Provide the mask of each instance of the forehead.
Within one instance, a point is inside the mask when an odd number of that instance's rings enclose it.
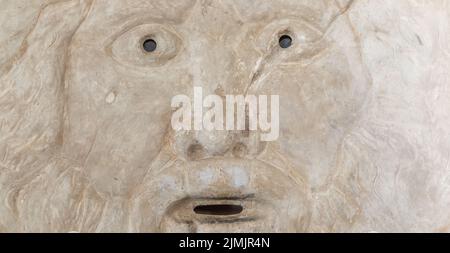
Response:
[[[289,17],[294,16],[316,24],[320,26],[326,24],[329,19],[339,11],[339,5],[333,0],[279,0],[275,1],[271,0],[219,0],[100,0],[93,2],[95,3],[92,9],[92,14],[98,17],[104,17],[108,19],[121,19],[143,17],[141,18],[153,19],[162,22],[168,22],[181,23],[191,15],[197,15],[201,18],[205,18],[209,13],[218,19],[217,12],[222,11],[227,14],[233,13],[236,19],[246,22],[252,22],[265,19]],[[224,15],[224,17],[230,17],[230,15]]]
[[[339,6],[335,1],[329,0],[279,0],[275,1],[271,0],[265,1],[231,0],[230,2],[245,21],[260,20],[270,18],[283,18],[283,16],[291,17],[293,16],[320,25],[327,22],[330,18],[338,12]]]
[[[90,14],[98,18],[103,17],[106,19],[122,19],[132,17],[145,17],[170,21],[171,20],[182,20],[193,6],[195,5],[196,0],[178,0],[174,1],[152,0],[99,0],[95,1]]]

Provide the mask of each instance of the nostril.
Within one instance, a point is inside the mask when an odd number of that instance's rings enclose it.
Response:
[[[232,152],[233,156],[238,157],[243,157],[247,155],[248,154],[248,150],[246,145],[242,143],[237,143],[233,148]]]
[[[187,150],[187,157],[191,160],[198,160],[202,158],[204,154],[204,150],[203,146],[197,143],[190,145]]]
[[[195,207],[193,211],[197,214],[210,215],[235,215],[240,213],[243,211],[243,207],[240,205],[230,205],[223,204],[219,205],[200,205]]]

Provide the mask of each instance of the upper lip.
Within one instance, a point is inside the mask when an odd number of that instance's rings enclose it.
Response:
[[[271,222],[280,222],[286,220],[291,213],[304,213],[307,208],[307,196],[302,185],[289,173],[262,161],[256,160],[234,159],[224,158],[185,162],[175,162],[165,168],[151,172],[146,177],[137,195],[139,210],[145,212],[160,213],[160,227],[171,227],[175,224],[186,226],[190,229],[202,224],[208,224],[249,222],[258,226],[263,226],[268,224],[258,222],[268,217],[274,217]],[[231,208],[242,208],[241,212],[222,213],[218,212],[214,214],[194,211],[199,206],[216,206],[219,205],[226,205]]]

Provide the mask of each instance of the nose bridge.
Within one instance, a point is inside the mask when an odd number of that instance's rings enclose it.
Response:
[[[230,92],[226,92],[234,90],[224,85],[209,84],[207,81],[217,76],[226,81],[231,79],[225,75],[213,73],[205,73],[201,71],[198,76],[192,79],[201,79],[205,82],[198,84],[193,83],[193,93],[191,130],[185,131],[184,134],[175,134],[174,137],[177,144],[178,154],[182,153],[186,157],[190,160],[199,160],[204,158],[229,155],[237,157],[242,157],[250,154],[254,155],[260,151],[261,143],[259,139],[259,131],[250,132],[248,128],[248,122],[245,123],[246,129],[242,130],[232,129],[228,129],[227,118],[233,115],[234,126],[237,127],[239,109],[237,104],[233,108],[234,112],[230,114],[226,111],[231,109],[227,107],[227,95],[237,95]],[[212,119],[205,116],[206,114],[220,109],[222,119],[218,119],[216,112],[212,121],[219,121],[222,128],[221,131],[214,126],[215,129],[211,130],[206,127],[206,122]],[[220,100],[219,104],[214,103],[213,107],[208,107],[205,102],[209,95],[215,95],[215,98]],[[200,104],[200,114],[198,112],[196,104]],[[213,68],[210,72],[219,72],[221,71]],[[199,120],[200,128],[196,127]],[[202,93],[199,96],[198,92]],[[246,121],[249,119],[245,117]]]
[[[227,92],[231,92],[233,88],[239,86],[245,71],[240,68],[238,55],[235,51],[238,46],[240,40],[238,38],[241,33],[237,28],[237,24],[233,15],[224,15],[222,3],[212,1],[200,1],[195,8],[190,20],[186,24],[189,31],[187,45],[192,64],[190,65],[191,73],[193,76],[193,85],[202,87],[205,93],[213,94],[219,88]],[[230,9],[226,12],[233,12]]]
[[[242,74],[238,67],[239,63],[237,58],[233,50],[227,46],[225,42],[221,41],[215,41],[207,40],[200,45],[201,50],[197,49],[193,53],[195,58],[194,62],[195,66],[191,66],[193,78],[193,86],[202,87],[205,95],[212,94],[221,95],[220,92],[233,92],[233,88],[239,85],[241,79],[240,77]]]
[[[200,32],[196,35],[197,39],[191,47],[191,52],[194,59],[193,63],[190,67],[191,71],[193,89],[201,88],[201,97],[202,117],[209,108],[204,107],[203,99],[209,95],[217,95],[222,98],[228,89],[230,83],[234,83],[233,76],[234,57],[229,51],[221,42],[208,36],[208,34]],[[189,137],[193,139],[194,145],[199,145],[213,153],[223,153],[231,143],[233,136],[230,132],[217,130],[205,130],[204,127],[200,130],[192,131]],[[222,106],[225,106],[225,101],[223,100]]]
[[[211,34],[199,32],[197,35],[197,40],[192,47],[192,54],[195,60],[191,66],[191,72],[193,79],[192,85],[196,88],[201,87],[201,99],[211,95],[218,95],[222,100],[222,106],[225,110],[225,94],[231,92],[231,88],[238,80],[235,66],[237,65],[236,58],[231,49],[227,47],[226,43],[222,40],[215,37],[211,37]],[[193,133],[197,142],[202,145],[211,149],[215,146],[216,151],[226,149],[223,145],[228,144],[233,137],[230,132],[217,130],[209,131],[204,129],[198,130]],[[209,108],[203,107],[203,101],[201,101],[203,109],[203,115]],[[226,115],[224,110],[223,116]]]
[[[212,12],[205,15],[200,13],[195,17],[195,21],[190,29],[189,37],[192,38],[187,44],[186,50],[189,52],[191,64],[189,67],[189,71],[192,77],[192,90],[195,87],[200,87],[202,100],[209,95],[217,95],[222,99],[223,123],[224,130],[207,130],[204,126],[200,129],[188,131],[184,134],[175,134],[174,136],[178,154],[182,153],[186,157],[191,160],[196,160],[208,157],[231,155],[238,156],[242,156],[251,153],[257,153],[248,149],[255,149],[255,143],[260,141],[250,140],[248,131],[230,131],[226,130],[226,95],[237,95],[245,89],[246,69],[240,66],[239,55],[235,51],[237,40],[232,38],[238,35],[232,33],[230,27],[235,25],[224,20],[216,19],[212,24],[208,22],[208,18],[214,19]],[[205,112],[212,108],[204,107],[203,100],[200,101],[202,109],[202,119],[205,115]],[[195,111],[192,116],[195,118]],[[195,108],[194,103],[191,107]]]
[[[202,71],[197,71],[194,80],[200,80],[192,85],[202,87],[203,98],[209,95],[217,95],[221,98],[223,110],[223,126],[224,130],[207,130],[204,128],[198,131],[194,131],[192,135],[194,139],[195,150],[202,150],[204,154],[216,156],[217,155],[231,154],[236,156],[240,156],[251,153],[256,154],[260,149],[261,144],[257,132],[249,132],[248,129],[242,131],[226,130],[227,112],[227,108],[226,95],[246,95],[240,93],[245,90],[245,72],[239,66],[239,61],[232,47],[227,45],[225,41],[220,40],[216,41],[210,41],[199,54],[198,63]],[[236,125],[238,117],[238,107],[234,108],[234,119]],[[203,115],[210,108],[203,107]]]

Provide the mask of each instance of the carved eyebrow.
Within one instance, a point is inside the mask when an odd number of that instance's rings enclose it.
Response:
[[[238,4],[233,4],[233,2],[229,2],[233,9],[235,13],[245,20],[252,21],[252,20],[267,16],[267,14],[272,14],[277,12],[277,10],[294,13],[298,15],[303,13],[305,14],[310,14],[315,12],[314,10],[306,6],[302,6],[302,8],[298,8],[299,4],[295,6],[274,2],[273,8],[267,9],[261,9],[244,7]]]
[[[319,32],[323,33],[328,23],[326,22],[327,18],[325,14],[330,11],[329,7],[321,7],[319,3],[309,5],[307,1],[299,1],[294,4],[281,0],[277,1],[273,1],[274,5],[269,8],[254,8],[251,6],[245,4],[236,4],[237,1],[248,1],[246,0],[231,0],[227,2],[232,11],[242,22],[251,22],[260,21],[271,17],[274,19],[287,19],[292,18],[301,20],[311,28]],[[249,1],[245,3],[254,3]],[[319,0],[313,0],[315,1],[319,2]]]
[[[195,0],[179,0],[175,1],[159,0],[126,0],[128,1],[120,0],[111,0],[107,1],[98,1],[96,10],[106,16],[105,19],[110,19],[109,24],[113,24],[122,20],[140,19],[146,21],[158,21],[162,23],[182,23],[188,18],[195,4]]]

